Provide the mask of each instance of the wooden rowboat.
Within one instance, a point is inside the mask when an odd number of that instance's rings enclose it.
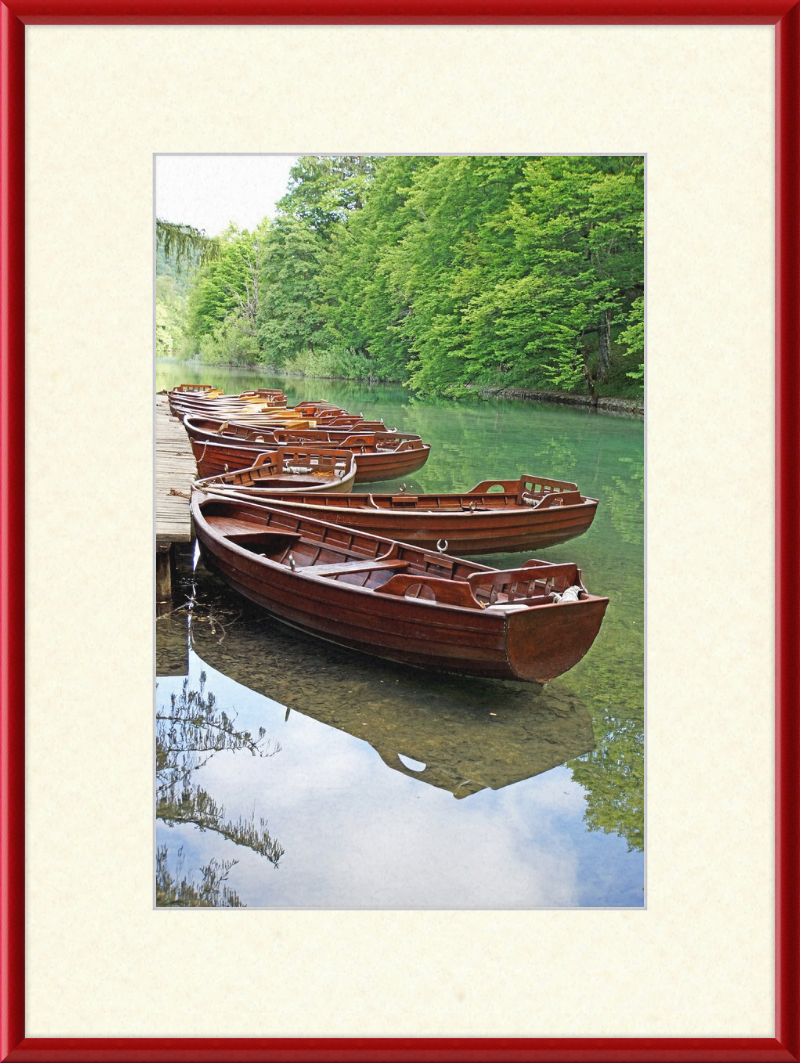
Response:
[[[273,417],[269,415],[261,415],[258,422],[220,419],[202,415],[187,415],[182,418],[184,427],[191,439],[218,441],[221,437],[232,440],[237,439],[243,444],[249,441],[257,442],[272,441],[270,437],[271,432],[288,428],[297,429],[316,429],[316,423],[313,419],[298,417],[294,419]],[[232,419],[241,415],[231,414]]]
[[[593,522],[598,500],[582,496],[575,483],[532,476],[522,476],[516,481],[483,481],[464,494],[355,494],[344,497],[319,493],[310,498],[296,492],[290,496],[270,496],[268,504],[272,507],[432,549],[444,541],[446,550],[468,555],[541,549],[565,542],[584,533]]]
[[[181,384],[167,391],[167,395],[179,395],[183,396],[190,395],[194,395],[203,396],[208,398],[221,396],[223,394],[221,390],[216,388],[212,385],[204,384]]]
[[[177,416],[189,412],[228,412],[234,410],[283,410],[287,405],[286,397],[278,393],[272,395],[252,396],[245,394],[240,396],[228,395],[218,392],[207,395],[200,393],[180,393],[170,392],[168,397],[171,410]]]
[[[568,670],[587,653],[600,628],[609,599],[588,594],[575,565],[529,561],[519,568],[503,571],[267,507],[193,493],[191,512],[202,554],[235,590],[287,623],[336,644],[410,665],[495,678],[545,683]]]
[[[273,449],[277,446],[308,447],[322,447],[351,453],[356,459],[356,483],[396,479],[410,474],[425,465],[430,452],[430,445],[423,443],[418,436],[388,433],[339,434],[322,431],[275,431],[271,433],[271,440],[246,446],[219,438],[217,442],[190,440],[200,478],[218,475],[253,465],[258,455],[266,449]]]
[[[317,423],[311,420],[291,423],[270,418],[266,415],[258,420],[240,420],[236,418],[229,421],[206,416],[186,415],[183,419],[184,428],[191,439],[215,442],[222,440],[238,441],[237,445],[246,445],[258,443],[274,443],[273,432],[285,429],[298,430],[302,428],[317,429]],[[358,422],[354,424],[341,424],[332,421],[319,431],[326,432],[336,430],[339,434],[336,438],[345,438],[350,434],[374,433],[387,430],[382,422]]]
[[[266,400],[274,402],[279,405],[281,403],[286,403],[286,397],[284,392],[280,389],[274,389],[262,388],[258,389],[250,390],[239,393],[238,398],[245,399],[249,401],[254,400],[261,401]]]
[[[216,420],[220,423],[235,420],[247,423],[264,424],[294,422],[301,420],[312,425],[316,423],[335,423],[343,427],[358,423],[364,419],[359,415],[352,415],[337,407],[324,407],[314,403],[303,403],[293,407],[253,402],[202,403],[197,401],[183,402],[176,400],[171,402],[170,408],[173,415],[182,418],[188,415]]]
[[[254,501],[270,497],[273,492],[290,495],[294,492],[302,492],[304,496],[322,491],[342,494],[352,489],[356,473],[356,461],[350,452],[313,448],[283,447],[260,454],[252,466],[195,482],[195,488],[207,492],[232,491],[237,495]]]
[[[266,400],[234,398],[223,396],[218,399],[205,400],[201,397],[191,397],[175,396],[170,399],[170,408],[175,416],[182,416],[189,412],[202,416],[227,417],[235,413],[251,416],[266,415],[276,417],[294,416],[313,417],[321,410],[327,412],[329,407],[319,407],[313,404],[305,404],[300,407],[287,407],[285,399],[281,402]]]

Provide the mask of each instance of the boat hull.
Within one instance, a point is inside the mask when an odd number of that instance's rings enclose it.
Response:
[[[566,542],[585,533],[591,525],[597,509],[597,499],[586,499],[580,504],[536,509],[520,506],[503,510],[441,512],[436,510],[410,512],[396,509],[367,508],[358,504],[362,496],[351,496],[356,505],[345,507],[341,500],[333,498],[326,502],[323,492],[316,499],[304,501],[299,491],[294,497],[278,494],[270,497],[268,504],[300,515],[431,549],[443,542],[447,552],[470,555],[526,551],[545,548]]]
[[[353,453],[356,461],[355,483],[375,482],[394,479],[406,476],[422,467],[428,459],[431,446],[421,443],[415,447],[393,451],[364,450],[357,444],[341,448]],[[275,447],[265,444],[255,447],[232,445],[218,440],[213,443],[190,439],[200,479],[253,465],[259,454]],[[299,438],[286,441],[286,445],[304,446],[301,433]],[[336,448],[335,441],[323,444],[330,448]],[[305,445],[314,445],[309,439]]]
[[[267,417],[245,421],[233,420],[225,421],[210,417],[187,415],[183,422],[190,439],[212,442],[224,441],[239,445],[252,445],[258,442],[275,443],[275,433],[303,431],[313,433],[309,438],[314,442],[332,441],[332,445],[353,435],[373,434],[388,431],[381,422],[366,422],[360,421],[345,425],[333,423],[321,423],[314,420],[289,422],[272,421]]]
[[[608,600],[591,596],[584,600],[510,612],[442,605],[436,602],[379,592],[308,571],[302,572],[259,556],[221,535],[205,517],[210,500],[194,495],[192,507],[196,533],[204,559],[238,592],[282,621],[308,633],[344,647],[405,664],[484,677],[544,683],[568,670],[586,654],[600,629]],[[317,521],[307,521],[292,514],[261,509],[268,527],[295,530],[315,526],[319,529],[331,529],[341,537],[343,529]],[[492,573],[491,569],[443,557],[442,564],[452,563],[469,571]],[[220,512],[243,513],[257,526],[259,518],[251,513],[255,507],[243,505]],[[377,555],[381,545],[393,545],[381,539],[372,552]],[[362,542],[376,537],[359,535]]]
[[[298,494],[314,496],[319,493],[333,493],[333,497],[340,498],[352,490],[356,469],[355,461],[349,453],[318,448],[279,448],[261,454],[253,466],[195,482],[194,488],[204,493],[226,496],[231,495],[253,502],[267,502],[275,494],[290,497]]]

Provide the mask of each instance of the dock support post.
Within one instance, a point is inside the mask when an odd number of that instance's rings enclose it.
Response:
[[[171,600],[172,592],[172,576],[175,563],[173,545],[172,543],[157,543],[156,550],[156,602],[160,603]]]

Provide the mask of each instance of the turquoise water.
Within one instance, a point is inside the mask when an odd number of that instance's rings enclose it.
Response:
[[[543,688],[434,675],[353,654],[297,634],[259,613],[186,555],[173,610],[157,620],[157,709],[160,733],[160,800],[155,841],[172,878],[212,884],[206,895],[223,904],[226,886],[247,906],[358,908],[460,908],[640,906],[644,903],[644,679],[644,474],[642,421],[562,407],[503,400],[459,404],[415,399],[399,387],[276,378],[246,371],[200,370],[164,363],[157,367],[157,388],[202,380],[235,392],[253,386],[283,386],[290,401],[323,397],[402,431],[418,432],[433,447],[427,466],[406,480],[409,492],[465,490],[484,478],[513,478],[523,473],[573,480],[600,503],[594,524],[583,537],[536,554],[550,561],[577,561],[588,589],[611,598],[606,618],[593,648],[573,670]],[[527,557],[509,553],[478,559],[498,567],[516,566]]]

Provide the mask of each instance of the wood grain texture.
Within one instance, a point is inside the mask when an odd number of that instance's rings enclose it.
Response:
[[[189,440],[181,422],[170,414],[167,397],[159,394],[156,398],[155,417],[155,490],[156,538],[157,543],[190,542],[192,537],[189,498],[192,483],[196,476],[196,469]],[[173,495],[172,491],[181,491]]]

